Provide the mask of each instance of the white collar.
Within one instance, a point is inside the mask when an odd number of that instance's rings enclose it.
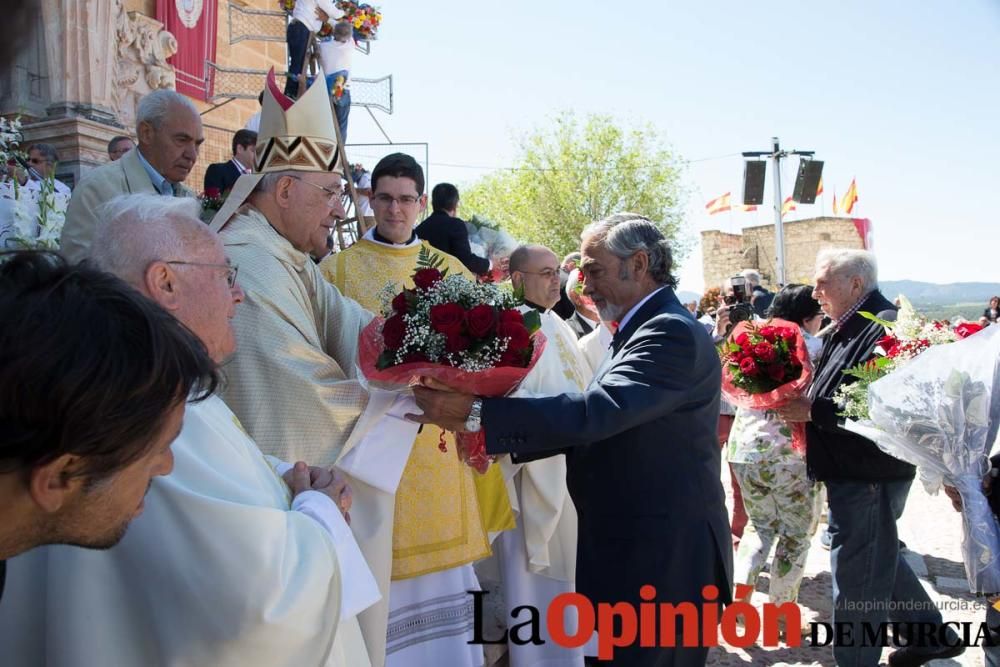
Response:
[[[411,241],[404,244],[392,244],[383,242],[375,239],[374,234],[377,227],[372,227],[364,234],[363,239],[384,247],[397,248],[407,248],[421,245],[421,239],[415,235]]]
[[[251,173],[251,170],[247,168],[234,157],[230,160],[237,168],[241,174],[247,174]]]
[[[651,298],[667,286],[662,286],[649,294],[629,310],[618,324],[618,332],[624,329],[629,321],[635,313],[637,311]]]

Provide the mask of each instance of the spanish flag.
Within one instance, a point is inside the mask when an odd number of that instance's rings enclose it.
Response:
[[[833,194],[832,207],[833,215],[836,216],[838,215],[838,207],[836,195],[834,190]]]
[[[784,217],[788,212],[792,211],[797,210],[796,204],[793,200],[791,195],[784,200],[782,205],[781,212],[781,216]]]
[[[757,211],[758,208],[757,205],[741,205],[741,211],[744,212],[750,212]]]
[[[713,215],[719,213],[731,210],[730,200],[731,192],[728,192],[710,201],[706,205],[706,209],[709,215]]]
[[[855,179],[852,178],[852,181],[841,202],[841,208],[845,214],[850,215],[856,202],[858,201],[858,198]]]
[[[823,194],[823,182],[822,177],[821,177],[818,184],[817,189],[816,195],[817,197]]]

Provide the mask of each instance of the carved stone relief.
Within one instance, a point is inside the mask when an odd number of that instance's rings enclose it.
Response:
[[[117,11],[115,34],[117,42],[117,54],[115,96],[116,112],[120,123],[130,130],[134,129],[137,103],[141,97],[157,89],[175,89],[174,67],[166,61],[178,50],[177,41],[171,33],[163,29],[163,24],[152,17],[136,12],[126,12],[121,0],[114,0]]]

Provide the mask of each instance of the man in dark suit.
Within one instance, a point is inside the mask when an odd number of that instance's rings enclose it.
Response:
[[[670,248],[653,222],[633,214],[622,214],[594,223],[583,232],[582,256],[585,293],[594,300],[602,320],[620,322],[608,357],[585,392],[544,398],[483,398],[445,391],[443,386],[426,378],[414,391],[423,415],[411,418],[457,431],[483,431],[489,454],[512,453],[518,461],[564,453],[567,458],[567,484],[579,515],[576,589],[596,604],[602,602],[640,604],[640,586],[655,586],[657,603],[691,602],[701,610],[706,599],[704,587],[715,586],[717,599],[708,590],[708,605],[730,601],[732,562],[716,432],[721,374],[718,356],[709,335],[675,297]],[[708,648],[641,648],[638,640],[614,652],[614,665],[704,665]]]
[[[234,134],[232,141],[232,148],[233,156],[228,162],[211,164],[207,167],[204,177],[204,192],[215,190],[220,194],[225,194],[230,190],[242,174],[252,172],[255,159],[255,147],[257,139],[257,132],[241,129]]]
[[[825,334],[822,354],[817,362],[808,395],[778,410],[787,421],[806,422],[808,476],[825,483],[830,511],[831,559],[834,622],[851,628],[851,633],[834,639],[834,656],[838,665],[862,666],[878,664],[882,649],[857,640],[865,630],[887,621],[898,622],[906,638],[908,624],[919,624],[936,630],[943,623],[942,617],[901,552],[896,523],[903,512],[916,468],[883,452],[874,442],[846,429],[834,396],[839,385],[853,381],[844,371],[872,358],[879,339],[886,335],[883,326],[860,315],[867,312],[889,321],[896,319],[896,308],[878,291],[875,255],[865,250],[825,249],[817,256],[814,297],[833,322]],[[888,656],[889,667],[912,667],[932,660],[954,657],[964,652],[955,633],[947,627],[948,645],[903,646]]]
[[[465,222],[456,216],[459,202],[459,193],[456,187],[449,183],[440,183],[432,190],[432,214],[416,227],[415,231],[418,237],[438,249],[457,258],[472,272],[478,275],[487,273],[491,267],[488,259],[473,254],[470,248],[468,233]]]

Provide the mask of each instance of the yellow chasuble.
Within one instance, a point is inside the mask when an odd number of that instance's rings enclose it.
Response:
[[[395,496],[392,579],[399,580],[449,569],[484,558],[490,554],[488,534],[514,528],[514,517],[499,466],[491,466],[486,475],[480,475],[458,460],[455,451],[454,434],[444,432],[448,453],[439,451],[440,428],[425,424],[416,439]],[[422,247],[442,257],[449,274],[460,274],[474,281],[472,274],[455,258],[439,251],[422,241],[405,246],[389,246],[364,238],[351,247],[327,258],[320,266],[323,276],[343,293],[372,312],[381,312],[379,295],[387,283],[395,283],[397,291],[404,287],[413,288],[412,276]]]

